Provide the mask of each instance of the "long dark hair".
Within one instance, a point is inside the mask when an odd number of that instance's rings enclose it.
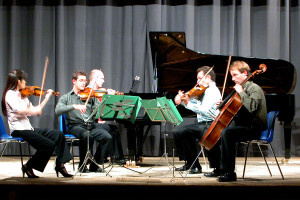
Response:
[[[8,76],[5,88],[3,93],[2,100],[2,105],[1,103],[2,109],[2,113],[6,116],[7,116],[7,112],[5,100],[6,94],[8,90],[14,90],[16,89],[18,84],[18,80],[25,80],[27,78],[27,74],[22,70],[18,69],[13,69],[8,75]]]

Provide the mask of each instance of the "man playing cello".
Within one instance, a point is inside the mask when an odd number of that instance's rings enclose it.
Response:
[[[250,74],[250,67],[246,62],[242,61],[234,61],[230,66],[229,70],[232,77],[232,81],[236,84],[234,88],[236,92],[240,97],[242,106],[233,119],[232,123],[227,127],[222,130],[221,135],[219,142],[216,146],[220,145],[220,149],[219,154],[215,156],[215,160],[220,163],[219,165],[219,169],[215,169],[213,172],[204,174],[205,176],[210,177],[218,177],[218,181],[222,182],[235,181],[237,180],[236,173],[234,172],[235,168],[236,144],[238,142],[259,139],[261,131],[265,130],[267,127],[267,112],[265,96],[261,87],[251,81],[244,82]],[[214,150],[218,148],[213,147]]]

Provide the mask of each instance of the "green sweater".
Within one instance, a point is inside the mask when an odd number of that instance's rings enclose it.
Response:
[[[241,97],[241,101],[243,105],[241,109],[238,113],[234,120],[236,125],[240,125],[247,124],[259,132],[263,131],[263,130],[267,129],[267,109],[265,96],[263,91],[260,86],[259,86],[251,81],[247,81],[243,86],[244,90],[238,95]],[[249,112],[245,112],[246,109]]]
[[[80,99],[78,95],[75,94],[73,90],[68,93],[63,95],[59,100],[58,104],[56,105],[55,112],[57,116],[59,116],[63,114],[66,114],[66,119],[67,125],[71,126],[73,125],[82,124],[84,123],[86,119],[88,119],[93,111],[97,106],[100,102],[97,98],[90,98],[89,103],[88,102],[86,111],[83,115],[79,110],[75,110],[73,107],[73,104],[82,104],[82,106],[85,102]],[[87,121],[89,122],[93,122],[96,115],[96,114]]]

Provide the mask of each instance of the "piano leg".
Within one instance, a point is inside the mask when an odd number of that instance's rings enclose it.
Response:
[[[282,161],[283,164],[288,163],[289,160],[291,156],[291,136],[292,122],[286,122],[285,120],[284,125],[284,132],[285,148],[285,157]]]

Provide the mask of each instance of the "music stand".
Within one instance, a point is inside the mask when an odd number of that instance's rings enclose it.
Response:
[[[95,164],[95,165],[99,167],[99,165],[95,160],[90,150],[89,143],[90,130],[89,127],[91,122],[88,121],[96,114],[96,113],[98,109],[102,104],[102,101],[92,112],[89,117],[85,120],[84,121],[84,122],[87,126],[87,153],[86,153],[84,161],[78,170],[75,174],[76,175],[79,170],[81,175],[83,170],[86,166],[88,161],[89,160]],[[103,169],[107,176],[113,177],[110,174]]]
[[[141,98],[137,96],[119,95],[112,95],[104,94],[101,103],[102,103],[98,109],[96,117],[96,119],[108,120],[123,121],[121,120],[129,121],[132,123],[136,122],[135,121],[141,106]],[[142,173],[132,169],[118,163],[117,164],[122,167],[141,174]],[[112,163],[112,167],[109,172],[112,170],[114,163]]]
[[[149,117],[152,121],[160,121],[165,123],[169,123],[173,124],[173,131],[174,133],[174,128],[175,126],[180,124],[183,120],[172,100],[170,100],[165,97],[160,97],[162,98],[157,98],[154,100],[142,100],[142,105],[145,109]],[[162,156],[156,164],[152,167],[144,171],[144,173],[148,171],[158,165],[158,164],[164,157],[167,162],[169,169],[172,170],[173,168],[173,178],[174,176],[175,169],[174,162],[174,148],[173,151],[173,162],[172,167],[170,167],[167,150],[166,149],[166,140],[167,134],[166,127],[165,125],[164,142],[164,152]]]

